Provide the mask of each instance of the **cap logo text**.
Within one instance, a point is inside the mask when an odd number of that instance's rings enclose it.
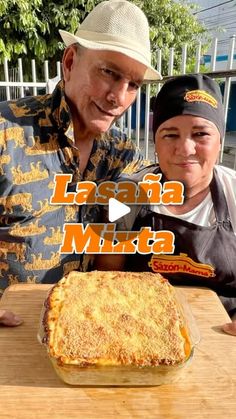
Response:
[[[188,102],[203,102],[208,104],[214,108],[217,108],[217,104],[218,104],[217,100],[211,95],[205,91],[203,90],[191,90],[193,91],[189,91],[185,94],[184,99],[185,100]]]

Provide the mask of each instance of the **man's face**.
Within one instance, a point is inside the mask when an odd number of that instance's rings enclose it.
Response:
[[[66,49],[63,59],[63,71],[65,83],[65,92],[72,114],[74,124],[78,124],[79,133],[82,135],[94,136],[107,131],[114,121],[123,114],[136,98],[137,91],[143,80],[146,69],[145,66],[130,58],[120,53],[105,51],[82,49],[78,51],[75,45]]]
[[[177,180],[183,182],[188,189],[196,187],[200,190],[209,185],[212,175],[212,171],[217,159],[220,149],[220,135],[216,126],[210,121],[203,118],[190,115],[181,115],[169,119],[160,125],[155,136],[155,146],[159,161],[160,167],[162,171],[168,180]]]

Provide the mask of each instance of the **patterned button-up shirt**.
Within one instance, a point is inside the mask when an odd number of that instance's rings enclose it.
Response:
[[[106,180],[114,180],[129,163],[135,166],[140,161],[140,157],[131,141],[111,130],[110,133],[94,140],[92,151],[86,168],[82,177],[78,167],[79,159],[79,152],[74,145],[73,126],[69,109],[65,99],[63,81],[61,81],[52,94],[34,97],[26,97],[19,100],[0,103],[0,285],[0,290],[5,289],[8,285],[22,281],[27,282],[55,283],[64,275],[72,269],[86,270],[89,257],[79,254],[61,254],[59,250],[63,239],[63,224],[68,223],[89,223],[100,221],[99,217],[100,211],[99,206],[51,205],[50,201],[54,188],[54,175],[60,173],[73,174],[73,179],[67,190],[76,192],[77,181],[87,180],[98,182]]]

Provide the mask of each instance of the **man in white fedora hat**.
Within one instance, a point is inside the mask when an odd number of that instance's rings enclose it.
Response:
[[[156,80],[160,78],[160,74],[151,66],[151,58],[148,21],[142,11],[135,5],[128,1],[110,0],[104,1],[97,5],[81,24],[75,35],[65,31],[59,30],[60,34],[66,46],[63,58],[63,75],[65,86],[65,94],[71,111],[74,129],[75,143],[80,149],[80,163],[82,171],[86,167],[95,137],[107,131],[116,119],[121,116],[136,98],[137,91],[144,80]]]
[[[128,164],[138,162],[139,158],[132,141],[109,130],[113,123],[123,114],[136,98],[137,90],[145,80],[157,80],[161,76],[151,65],[151,58],[148,21],[142,11],[133,3],[123,0],[110,0],[99,3],[81,24],[75,35],[64,31],[59,31],[66,45],[62,61],[63,78],[57,85],[52,94],[35,97],[26,97],[15,101],[1,102],[0,107],[0,137],[5,140],[0,143],[1,166],[0,201],[0,241],[1,245],[0,260],[0,292],[12,283],[21,282],[54,283],[72,269],[87,270],[88,258],[79,254],[61,254],[59,250],[62,240],[64,223],[91,223],[99,220],[99,209],[95,206],[50,205],[50,200],[55,186],[54,175],[59,173],[70,174],[72,178],[66,191],[75,192],[78,181],[87,180],[97,182],[105,180],[115,180]],[[21,320],[3,309],[0,313],[0,323],[14,326],[20,324]]]

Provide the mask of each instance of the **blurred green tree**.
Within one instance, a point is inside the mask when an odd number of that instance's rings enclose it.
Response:
[[[6,57],[14,64],[19,56],[24,59],[24,66],[30,67],[30,60],[35,59],[37,64],[41,64],[45,60],[50,60],[52,71],[51,77],[55,76],[55,63],[61,59],[64,46],[57,29],[64,29],[74,33],[79,24],[100,0],[10,0],[0,1],[0,64]],[[175,67],[178,71],[180,63],[181,50],[183,43],[188,43],[188,66],[192,66],[196,45],[202,37],[206,35],[206,30],[191,13],[194,6],[184,1],[164,0],[133,0],[145,13],[149,21],[151,41],[153,54],[153,64],[156,64],[156,52],[158,48],[162,48],[163,66],[163,72],[166,73],[169,47],[174,47],[176,52],[175,59]]]

